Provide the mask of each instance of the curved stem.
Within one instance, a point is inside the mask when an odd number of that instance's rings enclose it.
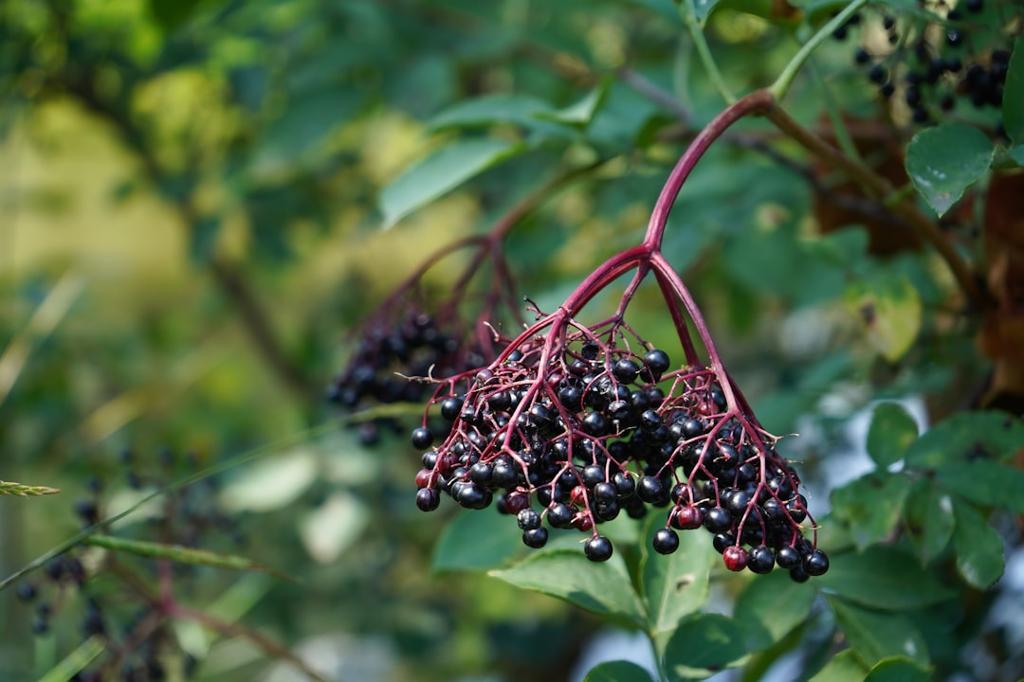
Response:
[[[714,373],[720,377],[728,377],[712,337],[705,321],[692,295],[679,276],[660,252],[650,254],[650,261],[660,279],[664,278],[665,284],[683,305],[692,321],[708,355],[710,366]],[[736,398],[729,381],[721,381],[721,387],[730,409],[735,410],[737,405]]]
[[[738,120],[748,115],[764,111],[771,107],[773,100],[771,93],[765,90],[758,90],[742,98],[729,106],[714,118],[695,138],[674,167],[659,196],[652,213],[643,244],[651,253],[660,249],[667,219],[681,187],[699,160],[715,140]]]
[[[798,72],[813,51],[829,36],[863,6],[866,4],[867,0],[854,0],[824,25],[803,45],[786,66],[774,83],[768,88],[775,99],[780,100],[784,97]]]
[[[696,366],[700,364],[700,359],[696,351],[685,320],[673,299],[673,291],[671,285],[656,271],[655,276],[666,302],[669,306],[670,313],[689,365]]]

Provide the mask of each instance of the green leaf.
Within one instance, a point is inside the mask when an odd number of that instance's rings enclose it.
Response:
[[[949,123],[919,131],[908,145],[906,157],[906,170],[918,191],[939,216],[945,214],[953,204],[960,199],[966,189],[988,170],[995,150],[989,138],[974,127],[960,123]]]
[[[525,150],[524,144],[493,139],[471,139],[457,141],[440,149],[412,166],[389,185],[383,189],[380,195],[380,206],[384,216],[384,228],[390,227],[410,213],[457,187],[461,184],[491,167]]]
[[[584,678],[584,682],[653,682],[650,675],[643,667],[628,661],[620,660],[605,662],[600,664],[589,671]]]
[[[359,92],[342,88],[330,88],[302,96],[290,102],[282,115],[268,125],[253,151],[252,174],[262,177],[271,176],[288,172],[297,161],[320,156],[323,150],[323,142],[333,131],[353,116],[363,100]]]
[[[655,530],[664,524],[660,515],[650,514],[643,533],[645,540],[641,546],[641,582],[650,631],[656,633],[673,630],[682,617],[700,608],[707,601],[709,576],[716,554],[706,534],[700,533],[684,532],[680,534],[680,545],[676,552],[666,557],[654,552],[651,541]]]
[[[1004,569],[1004,552],[1003,541],[998,532],[989,525],[983,515],[969,504],[958,501],[955,506],[956,528],[953,539],[956,556],[957,569],[969,584],[980,589],[987,589],[1002,576]]]
[[[1018,37],[1015,43],[1004,84],[1003,99],[1003,122],[1009,138],[1017,145],[1024,145],[1024,38]],[[1018,162],[1023,164],[1024,151],[1018,147],[1019,155],[1010,152]]]
[[[928,669],[919,665],[909,658],[898,656],[884,659],[876,664],[870,671],[863,682],[927,682],[932,679],[931,675]]]
[[[734,613],[735,620],[740,623],[746,634],[747,649],[752,651],[763,649],[782,639],[795,627],[806,619],[810,611],[816,592],[810,585],[794,583],[786,572],[779,570],[768,575],[753,578],[737,598]]]
[[[863,664],[855,652],[849,648],[836,654],[817,674],[810,678],[810,682],[862,682],[869,671],[868,667]]]
[[[909,446],[918,437],[917,422],[900,403],[885,402],[876,406],[867,437],[867,450],[874,461],[881,467],[885,468],[901,459]]]
[[[609,79],[604,79],[601,83],[576,103],[556,111],[541,111],[534,114],[537,118],[582,128],[588,125],[600,109],[606,99],[610,83]]]
[[[1020,166],[1024,166],[1024,144],[1018,144],[1017,146],[1010,148],[1007,152],[1010,158]]]
[[[372,519],[372,512],[358,496],[340,489],[331,495],[317,508],[303,516],[298,525],[299,535],[306,550],[315,561],[322,564],[332,564],[356,541]]]
[[[936,558],[946,547],[953,534],[955,523],[952,497],[938,488],[933,482],[925,480],[916,484],[907,501],[905,508],[905,519],[909,536],[921,560],[922,564],[926,565]]]
[[[194,565],[201,565],[234,570],[252,570],[272,572],[268,568],[246,557],[218,553],[206,550],[177,545],[129,539],[97,534],[84,539],[84,544],[103,548],[111,551],[127,553],[148,558],[164,559],[178,563]]]
[[[983,506],[1003,508],[1018,513],[1024,513],[1024,470],[985,460],[977,460],[968,462],[953,462],[942,465],[936,472],[938,481],[944,484],[949,490]]]
[[[823,588],[846,599],[868,607],[889,610],[917,609],[942,602],[954,597],[956,593],[944,585],[933,574],[926,571],[908,554],[891,547],[874,546],[861,553],[847,553],[833,557],[829,572],[816,579]]]
[[[299,448],[291,452],[281,454],[240,471],[220,493],[220,502],[227,510],[236,512],[247,511],[265,512],[283,508],[296,500],[317,481],[318,467],[316,454],[307,448]]]
[[[38,682],[67,682],[84,669],[101,654],[107,649],[102,637],[94,635],[83,642],[55,666],[39,678]]]
[[[485,511],[461,511],[454,519],[447,523],[434,550],[431,568],[436,571],[487,570],[501,566],[522,551],[521,533],[514,519]]]
[[[153,17],[161,26],[165,30],[172,30],[188,20],[201,4],[211,4],[202,0],[149,0],[149,10]]]
[[[521,588],[548,594],[599,614],[616,616],[641,626],[644,621],[643,607],[638,596],[634,591],[625,564],[620,555],[616,554],[607,562],[595,563],[588,560],[580,549],[559,549],[537,552],[506,569],[489,571],[489,575]]]
[[[705,22],[715,8],[719,1],[720,0],[689,0],[692,6],[695,18],[702,24]]]
[[[848,528],[859,550],[886,539],[898,525],[905,500],[911,487],[911,479],[903,473],[873,472],[855,480],[840,488],[834,489],[830,496],[833,516],[842,521]]]
[[[474,128],[485,127],[497,124],[515,124],[525,127],[531,127],[537,124],[538,114],[553,114],[554,110],[549,104],[537,98],[528,95],[494,94],[461,101],[441,112],[429,122],[430,129],[437,130],[452,128]]]
[[[858,282],[848,287],[846,301],[852,315],[859,317],[864,323],[865,341],[887,360],[893,362],[899,360],[914,344],[922,323],[922,304],[919,292],[905,276],[894,280]]]
[[[927,647],[923,637],[907,617],[893,613],[882,613],[859,608],[837,599],[828,599],[839,625],[853,649],[865,664],[871,666],[886,658],[894,656],[907,657],[915,661],[928,663]]]
[[[935,425],[924,433],[908,450],[905,459],[907,465],[922,468],[934,468],[949,462],[964,461],[970,459],[986,458],[995,461],[1008,461],[1024,448],[1024,422],[1003,412],[995,411],[976,411],[956,414]]]
[[[680,622],[678,627],[666,646],[664,658],[666,668],[680,677],[692,676],[695,671],[718,671],[726,665],[742,657],[746,652],[744,633],[736,621],[719,614],[694,614]]]

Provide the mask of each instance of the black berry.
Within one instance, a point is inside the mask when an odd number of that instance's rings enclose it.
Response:
[[[659,528],[656,532],[652,541],[653,547],[659,554],[670,554],[676,551],[679,545],[679,539],[676,532],[667,528]]]
[[[598,535],[590,538],[585,544],[585,556],[592,561],[601,562],[608,560],[613,555],[613,547],[611,542],[604,536]]]

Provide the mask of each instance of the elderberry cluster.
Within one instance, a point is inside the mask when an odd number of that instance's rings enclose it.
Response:
[[[953,5],[945,0],[918,0],[923,13],[899,19],[885,12],[879,16],[888,44],[885,48],[871,47],[866,38],[854,53],[854,63],[865,70],[866,76],[884,98],[890,98],[898,93],[909,109],[913,121],[918,124],[929,124],[940,118],[940,112],[951,112],[959,99],[966,99],[976,109],[995,109],[998,116],[1002,101],[1013,35],[1003,30],[1024,18],[1024,7],[1020,3],[997,0],[964,0]],[[853,27],[863,23],[859,14],[834,32],[835,39],[844,40]]]
[[[441,444],[423,453],[416,502],[422,511],[436,510],[443,494],[469,509],[483,509],[495,503],[500,513],[515,515],[525,544],[536,549],[547,544],[550,527],[591,533],[583,548],[588,559],[604,562],[613,555],[613,545],[596,527],[624,512],[634,518],[644,517],[650,507],[667,509],[665,524],[652,539],[655,550],[668,555],[679,547],[678,530],[707,528],[728,569],[768,573],[777,563],[799,582],[828,570],[828,557],[802,535],[801,523],[809,517],[796,475],[774,449],[774,440],[729,400],[716,373],[707,367],[688,366],[672,371],[669,355],[634,334],[638,352],[631,350],[621,322],[610,321],[609,326],[590,329],[579,326],[554,350],[548,337],[535,336],[516,343],[489,367],[469,372],[442,383],[432,399],[447,424]],[[435,441],[426,418],[412,433],[412,445],[425,450]]]
[[[428,313],[415,309],[396,321],[383,320],[368,326],[346,368],[329,389],[328,399],[351,411],[376,405],[423,401],[430,391],[426,385],[403,377],[431,375],[445,377],[485,363],[488,359],[478,349],[466,348],[466,344],[456,335],[448,332]],[[364,445],[372,445],[379,441],[381,429],[402,430],[394,418],[381,417],[360,424],[358,434]]]

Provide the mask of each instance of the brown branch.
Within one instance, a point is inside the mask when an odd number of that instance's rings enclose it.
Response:
[[[796,121],[776,104],[764,114],[782,131],[814,155],[839,168],[883,202],[894,190],[890,182],[878,175],[863,163],[848,157]],[[961,288],[971,303],[978,309],[984,309],[992,303],[990,297],[967,263],[946,238],[937,225],[917,208],[911,199],[903,198],[889,208],[896,213],[910,226],[921,239],[932,245],[944,260]]]
[[[259,353],[278,378],[293,394],[304,402],[311,398],[310,383],[298,366],[291,361],[281,344],[258,297],[243,274],[235,264],[214,255],[207,264],[210,274],[222,293],[236,306],[244,328]],[[60,91],[72,95],[87,109],[110,123],[126,145],[138,158],[150,182],[158,186],[168,177],[146,142],[143,133],[125,113],[100,97],[88,75],[74,78],[64,74],[50,83]],[[170,198],[170,202],[178,214],[190,236],[199,222],[197,212],[190,199],[186,198]]]
[[[286,661],[317,682],[327,682],[327,678],[314,670],[298,656],[285,646],[262,633],[237,623],[233,623],[221,620],[204,612],[176,604],[172,604],[169,609],[169,616],[192,620],[226,637],[241,637],[248,640],[257,646],[269,656]]]
[[[981,310],[991,306],[992,300],[983,283],[942,232],[936,223],[918,209],[911,198],[901,198],[890,205],[885,202],[893,196],[894,189],[890,182],[859,161],[848,157],[809,129],[801,125],[775,102],[763,113],[783,134],[797,142],[811,153],[841,170],[876,197],[876,202],[861,202],[851,207],[867,216],[880,217],[892,212],[899,218],[898,224],[908,227],[924,241],[932,246],[944,260],[969,301],[975,308]],[[688,112],[679,105],[669,103],[674,97],[646,79],[641,84],[634,75],[624,77],[620,69],[620,77],[640,94],[675,113],[684,125],[689,125]],[[766,153],[766,145],[747,137],[728,135],[722,139]]]

